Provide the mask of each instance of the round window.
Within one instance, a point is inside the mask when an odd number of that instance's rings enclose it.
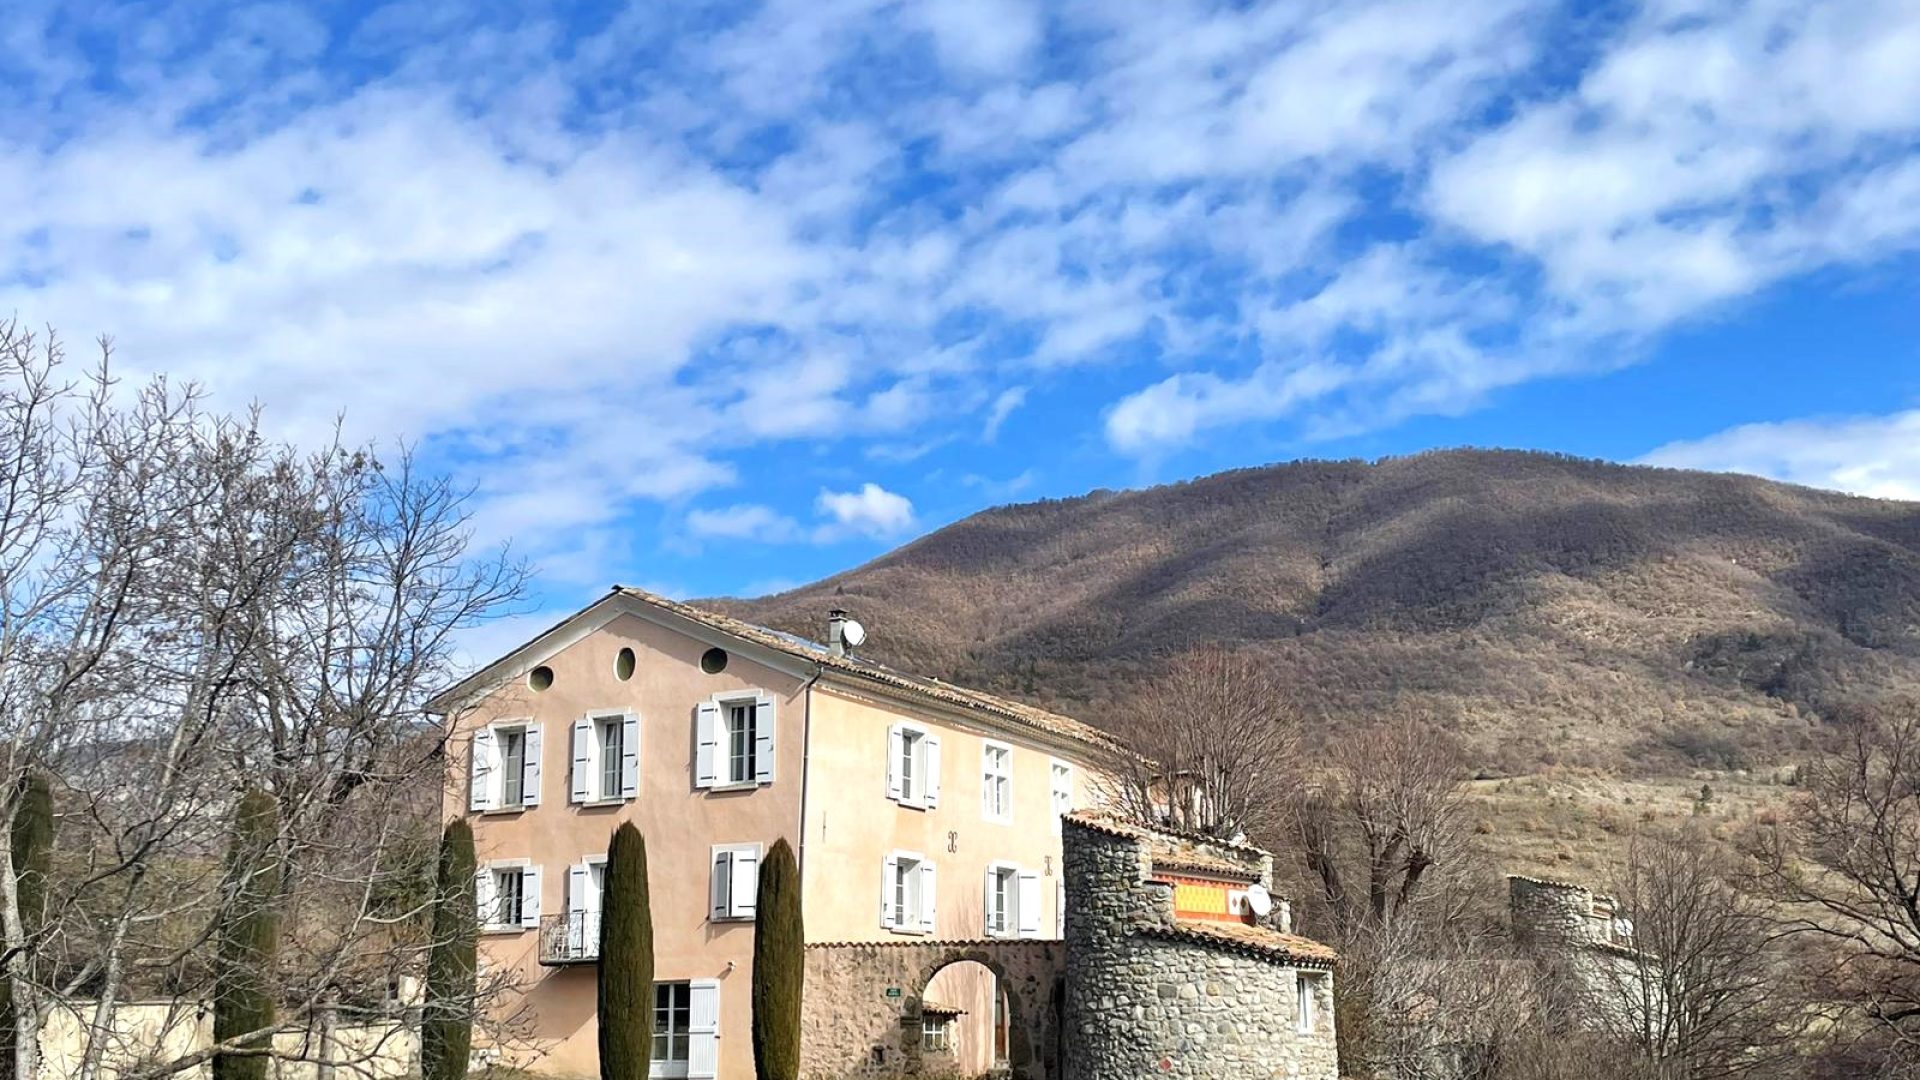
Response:
[[[617,678],[623,681],[630,680],[635,671],[636,661],[634,650],[630,648],[623,648],[618,651],[615,665]]]
[[[528,677],[528,684],[534,691],[543,691],[547,689],[553,684],[554,676],[550,667],[542,665],[532,669]]]
[[[707,650],[701,658],[701,666],[703,671],[709,674],[717,674],[722,672],[726,669],[729,659],[727,652],[723,649],[715,647]]]

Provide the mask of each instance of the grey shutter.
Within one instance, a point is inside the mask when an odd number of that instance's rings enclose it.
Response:
[[[577,804],[591,801],[593,786],[594,722],[591,716],[574,721],[572,728],[570,801]]]
[[[639,718],[629,713],[623,718],[621,775],[621,798],[632,799],[638,795]]]
[[[729,918],[733,852],[726,850],[714,851],[710,868],[709,908],[711,920],[723,920]]]
[[[530,807],[539,805],[541,792],[543,727],[538,724],[528,724],[524,729],[523,805]]]
[[[775,778],[776,714],[774,700],[769,696],[763,696],[755,703],[755,746],[754,750],[755,782],[762,784],[771,783]]]
[[[698,788],[709,788],[715,786],[717,773],[717,748],[720,724],[720,707],[716,702],[700,702],[696,710],[695,755],[695,783]]]
[[[470,810],[481,811],[493,808],[493,783],[495,747],[494,734],[491,728],[482,727],[476,730],[472,736],[470,759]]]

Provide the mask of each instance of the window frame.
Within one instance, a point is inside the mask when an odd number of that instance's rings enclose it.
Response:
[[[1058,757],[1049,757],[1049,805],[1052,831],[1056,836],[1062,832],[1061,819],[1073,810],[1075,770],[1072,762]],[[1064,774],[1064,789],[1061,785],[1061,774]],[[1063,794],[1065,805],[1061,806]]]
[[[892,933],[915,936],[928,936],[936,932],[935,923],[927,918],[929,899],[933,901],[935,921],[938,907],[938,882],[937,867],[929,856],[917,851],[897,849],[885,853],[882,867],[891,866],[891,876],[885,879],[883,928]],[[930,899],[926,893],[929,872],[934,875],[933,887],[937,894]]]
[[[1012,825],[1014,818],[1014,746],[1006,742],[988,739],[983,741],[981,770],[982,784],[982,815],[985,822]],[[1003,764],[996,770],[995,764],[996,754],[1003,754]],[[996,800],[996,794],[1004,794],[1004,800]]]
[[[514,934],[537,928],[540,917],[544,914],[539,893],[542,886],[541,868],[529,859],[489,860],[476,866],[476,871],[488,876],[488,915],[478,921],[477,929],[483,934]],[[518,899],[517,920],[504,922],[499,919],[502,896],[500,882],[505,875],[516,878],[514,892]],[[527,920],[530,910],[534,921],[531,927]]]
[[[594,735],[593,748],[597,756],[592,775],[599,780],[598,791],[592,801],[608,802],[622,800],[623,760],[626,752],[625,741],[625,730],[627,718],[624,714],[602,714],[593,716]],[[614,742],[610,749],[608,741]]]
[[[697,722],[695,734],[695,787],[709,792],[747,790],[773,784],[777,773],[779,702],[772,692],[761,688],[744,688],[715,693],[700,703],[697,710],[713,709],[712,781],[703,780],[699,772],[702,749],[701,730],[704,720]],[[746,708],[750,718],[744,776],[735,775],[734,768],[737,759],[734,753],[735,729],[732,722],[736,708]],[[761,709],[766,711],[767,730],[761,731]],[[766,750],[767,760],[761,761],[762,746]]]
[[[1320,1009],[1319,999],[1321,976],[1316,973],[1296,970],[1296,1034],[1313,1034],[1318,1030]]]
[[[692,1053],[692,1009],[693,987],[691,979],[655,981],[654,1022],[653,1038],[649,1045],[650,1065],[649,1075],[664,1078],[686,1077],[689,1071]],[[677,1007],[671,999],[667,1004],[668,1027],[663,1031],[660,1022],[661,1010],[660,995],[664,991],[671,995],[676,987],[681,992],[683,1004]],[[678,1058],[672,1056],[674,1032],[670,1022],[677,1012],[685,1017],[685,1025],[677,1032],[684,1055]],[[662,1058],[653,1056],[659,1041],[664,1035],[669,1057]]]
[[[757,882],[765,855],[764,845],[758,842],[743,842],[711,845],[708,865],[709,873],[709,900],[708,917],[710,922],[731,923],[751,923],[757,921]],[[734,856],[740,853],[751,853],[754,857],[754,878],[756,893],[749,910],[743,913],[740,909],[739,897],[734,894]],[[726,876],[727,892],[726,915],[714,915],[712,900],[722,855],[728,855]]]
[[[1018,936],[1019,916],[1019,877],[1022,871],[1019,865],[1011,862],[996,860],[988,864],[984,891],[983,920],[983,933],[989,938],[1013,938]]]

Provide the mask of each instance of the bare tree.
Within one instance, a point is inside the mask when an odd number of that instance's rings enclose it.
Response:
[[[1187,833],[1233,839],[1274,837],[1287,819],[1281,796],[1298,767],[1299,721],[1282,686],[1255,659],[1215,646],[1205,646],[1175,659],[1122,717],[1118,733],[1134,753],[1111,763],[1113,805],[1141,823]]]
[[[1862,1058],[1882,1061],[1889,1070],[1920,1069],[1920,703],[1907,702],[1850,711],[1839,717],[1840,739],[1835,752],[1818,757],[1803,772],[1804,793],[1786,816],[1757,830],[1748,847],[1761,866],[1761,883],[1771,896],[1785,904],[1784,924],[1789,931],[1837,945],[1843,959],[1830,985],[1861,1021]]]
[[[1643,1073],[1666,1080],[1699,1080],[1776,1075],[1798,1058],[1801,1038],[1815,1019],[1793,965],[1783,953],[1773,910],[1736,887],[1737,868],[1726,851],[1696,829],[1635,837],[1613,890],[1615,901],[1630,920],[1631,934],[1625,941],[1597,944],[1569,958],[1573,976],[1585,983],[1585,1015],[1643,1065]]]
[[[328,1036],[290,1042],[274,1034],[331,1032],[336,1012],[377,1003],[397,975],[418,968],[424,955],[429,869],[444,775],[439,735],[420,703],[452,677],[453,636],[511,604],[525,580],[516,562],[469,552],[461,493],[401,455],[392,464],[338,443],[306,453],[265,439],[254,418],[210,414],[195,390],[157,381],[126,395],[112,385],[105,361],[77,381],[65,381],[57,342],[0,324],[0,469],[11,488],[0,495],[0,784],[36,768],[54,778],[62,824],[45,919],[33,934],[21,922],[6,845],[0,845],[0,927],[15,1008],[14,1075],[37,1075],[38,1031],[55,1008],[80,1017],[85,1047],[73,1075],[162,1076],[195,1067],[217,1053],[288,1055],[337,1065],[381,1051],[364,1043],[344,1051]],[[274,1026],[165,1060],[113,1022],[120,1004],[136,994],[192,1001],[206,993],[222,908],[234,900],[219,861],[233,800],[249,785],[268,791],[279,809],[277,906],[288,930],[269,982],[280,1006]],[[0,802],[0,828],[16,808]]]
[[[1291,838],[1338,938],[1344,945],[1391,925],[1431,894],[1441,907],[1459,904],[1470,847],[1464,824],[1461,757],[1453,741],[1427,724],[1408,717],[1331,739],[1321,769],[1308,775],[1292,794],[1290,805]]]

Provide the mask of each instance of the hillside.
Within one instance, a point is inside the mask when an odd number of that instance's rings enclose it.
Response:
[[[1549,765],[1731,769],[1775,763],[1805,744],[1823,708],[1841,700],[1920,692],[1920,505],[1868,500],[1738,476],[1643,468],[1532,453],[1459,450],[1368,463],[1307,461],[1219,474],[1186,483],[991,509],[951,525],[861,567],[781,595],[717,605],[755,621],[817,637],[825,608],[844,605],[870,628],[866,656],[1058,708],[1097,723],[1174,649],[1221,640],[1257,650],[1281,670],[1326,730],[1408,705],[1457,725],[1488,769],[1515,773]]]

